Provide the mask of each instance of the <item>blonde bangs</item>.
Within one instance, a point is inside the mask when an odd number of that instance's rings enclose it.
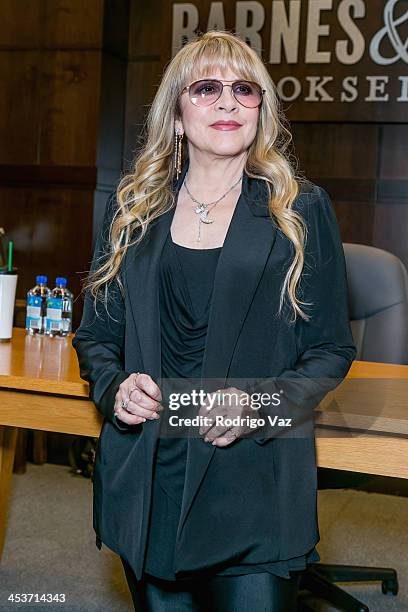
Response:
[[[239,78],[252,81],[257,81],[260,75],[253,57],[251,57],[254,52],[244,42],[242,47],[238,44],[232,44],[228,39],[218,39],[214,38],[206,40],[204,44],[197,44],[196,49],[191,49],[185,53],[186,57],[180,57],[181,75],[181,80],[180,85],[181,89],[190,83],[201,78],[209,77],[213,75],[217,72],[226,73],[230,71],[234,72]],[[183,56],[183,48],[179,53]]]

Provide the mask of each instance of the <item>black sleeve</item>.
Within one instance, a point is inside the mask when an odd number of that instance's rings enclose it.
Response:
[[[314,408],[320,403],[327,393],[339,385],[347,374],[356,355],[356,349],[353,339],[349,320],[347,279],[344,252],[335,211],[327,193],[322,187],[314,185],[313,192],[304,198],[305,206],[304,216],[308,229],[305,250],[305,263],[301,278],[299,296],[302,301],[313,302],[313,306],[301,306],[302,310],[312,317],[308,322],[297,316],[296,329],[299,356],[293,368],[281,372],[279,376],[261,380],[253,385],[248,391],[277,393],[281,395],[283,412],[287,411],[296,416],[302,410],[306,420],[312,421]],[[267,424],[264,429],[267,437],[255,440],[261,444],[274,435],[273,430]],[[259,415],[275,412],[269,406],[266,412],[261,408]]]
[[[132,427],[116,418],[113,411],[115,399],[120,383],[128,377],[129,373],[124,370],[123,363],[123,355],[125,324],[125,305],[116,279],[108,284],[108,313],[103,302],[98,301],[96,308],[98,316],[95,311],[94,299],[88,290],[85,294],[83,313],[80,325],[76,331],[72,344],[77,353],[81,378],[89,383],[89,396],[101,414],[115,425],[118,429],[126,431]],[[97,238],[91,266],[92,272],[105,261],[110,249],[109,238],[109,229],[116,207],[116,192],[112,192],[108,199],[101,229]]]

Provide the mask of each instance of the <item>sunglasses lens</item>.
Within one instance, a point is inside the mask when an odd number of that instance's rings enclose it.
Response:
[[[197,106],[209,106],[218,100],[222,94],[223,84],[219,80],[202,79],[191,84],[189,88],[189,94],[191,102]],[[245,81],[237,81],[232,85],[234,95],[237,101],[244,106],[250,108],[258,107],[262,101],[262,88],[256,83]]]
[[[198,106],[205,106],[210,105],[216,101],[220,97],[222,89],[222,84],[216,81],[208,80],[201,80],[194,83],[190,86],[189,92],[190,98],[193,103]]]
[[[244,106],[251,108],[259,106],[262,100],[262,91],[260,87],[255,83],[250,82],[246,81],[242,81],[234,83],[233,88],[234,95],[239,102]]]

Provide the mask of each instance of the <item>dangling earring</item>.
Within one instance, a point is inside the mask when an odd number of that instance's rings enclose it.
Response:
[[[177,181],[181,172],[182,147],[182,142],[184,134],[176,130],[175,133],[174,159],[174,165],[176,173],[176,179]]]

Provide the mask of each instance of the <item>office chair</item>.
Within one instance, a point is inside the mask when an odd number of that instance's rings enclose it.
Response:
[[[353,337],[357,350],[356,360],[403,364],[408,364],[408,272],[399,258],[388,252],[374,247],[359,244],[343,243],[347,272],[350,321]],[[381,581],[383,593],[396,595],[398,591],[398,583],[396,570],[390,568],[351,566],[317,563],[309,565],[301,577],[300,588],[346,612],[365,612],[369,610],[367,606],[334,583],[338,581],[357,582]],[[300,593],[298,603],[298,610],[302,612],[312,611]]]

